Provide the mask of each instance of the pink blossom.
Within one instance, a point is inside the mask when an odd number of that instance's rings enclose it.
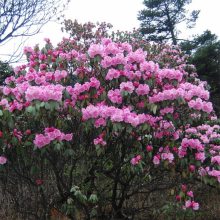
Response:
[[[93,140],[94,145],[98,145],[105,146],[107,144],[106,141],[105,142],[100,134],[98,138],[97,136],[97,138]]]
[[[110,55],[108,54],[115,55],[119,53],[122,53],[123,51],[120,47],[119,48],[117,44],[113,42],[109,42],[104,48],[104,51],[105,55]]]
[[[106,120],[104,118],[100,118],[96,120],[95,121],[94,127],[95,126],[97,128],[101,126],[105,126],[106,124]]]
[[[131,163],[132,165],[136,165],[139,164],[140,161],[142,157],[140,156],[142,155],[137,155],[137,156],[131,159]]]
[[[167,107],[165,108],[160,110],[160,114],[163,115],[170,113],[173,113],[174,112],[174,108],[172,107]]]
[[[216,164],[220,165],[220,155],[218,155],[211,158],[211,163],[218,163]]]
[[[161,155],[161,159],[164,160],[168,160],[170,164],[171,162],[172,164],[172,162],[174,159],[174,155],[171,153],[162,153]]]
[[[122,102],[122,97],[119,89],[115,89],[117,90],[110,90],[108,93],[108,97],[111,101],[113,103],[121,104]]]
[[[92,58],[93,58],[97,55],[104,56],[104,47],[102,45],[98,44],[92,44],[89,49],[88,52],[89,56]]]
[[[148,85],[144,84],[140,84],[136,90],[136,93],[139,95],[147,95],[149,93],[150,89]]]
[[[153,148],[151,145],[147,145],[146,148],[147,151],[150,152],[154,149]]]
[[[195,158],[196,160],[200,160],[202,163],[204,161],[206,157],[205,158],[205,153],[204,152],[200,152],[195,154]]]
[[[188,191],[187,194],[189,197],[194,197],[194,196],[192,191]]]
[[[187,188],[188,187],[184,184],[182,184],[181,187],[182,192],[186,192]]]
[[[42,134],[37,134],[35,137],[34,144],[37,146],[35,147],[41,148],[49,144],[50,142],[50,138],[46,136],[45,136]]]
[[[45,128],[45,134],[36,134],[34,141],[35,146],[39,148],[41,148],[49,144],[54,140],[55,140],[64,141],[62,140],[71,141],[72,139],[72,133],[68,134],[65,134],[63,133],[58,129],[51,127],[47,128]]]
[[[61,101],[62,97],[63,86],[59,85],[49,85],[47,86],[30,86],[25,93],[26,100],[29,101],[35,100],[46,101],[52,100],[57,101]]]
[[[187,200],[186,202],[185,200],[185,206],[186,208],[190,208],[192,204],[191,200]]]
[[[191,172],[195,172],[195,165],[191,165],[193,164],[189,165],[189,171]]]
[[[139,49],[134,52],[130,52],[127,57],[128,58],[128,62],[132,63],[136,62],[137,63],[141,63],[145,61],[145,59],[146,55],[148,54],[141,49]]]
[[[167,79],[174,80],[174,79],[180,82],[181,80],[182,82],[183,73],[178,70],[170,69],[163,69],[159,71],[158,76],[162,81],[165,77]]]
[[[69,141],[73,140],[72,139],[73,134],[72,133],[70,134],[65,134],[63,138],[63,140]]]
[[[133,83],[131,82],[122,82],[120,85],[120,90],[121,92],[125,91],[129,93],[132,93],[134,89]]]
[[[0,165],[4,165],[7,161],[7,158],[3,156],[0,156]]]
[[[120,71],[118,70],[116,70],[112,68],[110,69],[109,69],[105,78],[106,80],[110,80],[114,79],[119,78],[120,74]]]
[[[160,164],[160,160],[158,156],[154,156],[153,159],[154,166],[155,165],[159,165]]]
[[[191,205],[193,210],[198,210],[199,208],[199,203],[192,201],[192,204]]]

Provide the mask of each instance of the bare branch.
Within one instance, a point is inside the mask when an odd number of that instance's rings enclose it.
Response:
[[[10,40],[21,36],[23,41],[24,37],[29,37],[37,34],[46,23],[54,19],[54,20],[58,19],[61,15],[62,11],[63,11],[70,0],[27,0],[0,0],[0,47],[6,42],[10,41]],[[24,44],[18,42],[18,47],[15,51],[19,52],[19,48]]]

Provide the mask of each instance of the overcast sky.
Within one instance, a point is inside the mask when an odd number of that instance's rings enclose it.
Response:
[[[139,27],[139,22],[137,19],[138,10],[139,11],[144,8],[141,0],[72,0],[68,7],[65,13],[66,18],[76,19],[81,22],[85,22],[89,21],[93,22],[102,21],[108,22],[112,24],[116,30],[131,30],[135,27]],[[198,20],[194,29],[188,30],[181,26],[182,37],[187,38],[194,34],[200,34],[207,29],[211,30],[213,34],[214,33],[220,37],[220,11],[219,13],[220,5],[220,0],[193,0],[189,8],[192,9],[197,9],[201,10]],[[48,23],[41,31],[41,33],[37,35],[26,41],[26,45],[32,46],[38,43],[42,44],[44,38],[47,37],[51,39],[53,43],[59,42],[62,38],[64,34],[60,30],[60,25],[53,23]],[[14,48],[16,48],[17,42],[10,42],[3,47],[0,47],[0,54],[5,54],[6,50],[10,51]]]

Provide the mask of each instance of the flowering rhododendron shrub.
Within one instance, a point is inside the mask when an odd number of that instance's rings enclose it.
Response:
[[[25,48],[23,52],[27,55],[28,63],[24,65],[16,67],[14,75],[6,79],[6,84],[1,90],[1,123],[2,127],[0,157],[0,169],[3,183],[6,188],[13,185],[15,180],[17,188],[24,183],[38,194],[34,201],[39,205],[35,207],[31,202],[25,205],[31,210],[28,215],[37,218],[47,218],[50,208],[55,207],[66,213],[70,218],[75,219],[77,214],[76,210],[80,211],[86,220],[93,217],[108,218],[125,218],[139,211],[135,207],[135,196],[142,193],[143,197],[143,208],[147,197],[157,190],[172,189],[172,193],[178,207],[184,210],[198,211],[199,204],[191,188],[194,179],[206,182],[214,186],[218,186],[220,179],[220,145],[220,127],[216,120],[206,83],[199,80],[191,67],[186,64],[186,57],[181,55],[177,48],[165,46],[160,50],[160,54],[148,54],[148,50],[142,46],[138,48],[135,44],[103,37],[97,42],[83,48],[76,40],[64,39],[57,47],[53,47],[48,38],[44,48]],[[16,202],[22,206],[22,200]],[[10,188],[5,190],[10,194]],[[188,190],[187,186],[180,183],[190,185]]]

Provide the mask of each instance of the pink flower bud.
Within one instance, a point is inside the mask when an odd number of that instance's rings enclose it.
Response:
[[[181,189],[183,192],[186,192],[187,188],[185,184],[182,184]]]
[[[43,180],[42,179],[38,179],[34,182],[39,186],[43,184]]]
[[[154,149],[153,148],[151,145],[147,145],[146,148],[147,151],[150,152]]]
[[[176,200],[178,201],[182,200],[181,199],[180,195],[176,195]]]
[[[195,166],[193,165],[189,165],[189,170],[192,174],[195,170]]]

